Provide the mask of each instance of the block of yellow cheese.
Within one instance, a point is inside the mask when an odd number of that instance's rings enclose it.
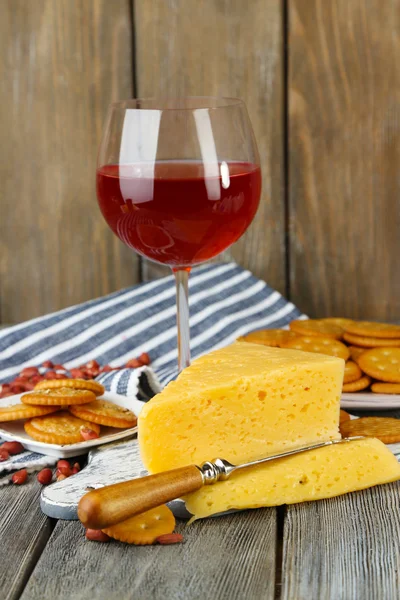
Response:
[[[344,361],[338,358],[300,351],[266,347],[256,344],[237,343],[197,359],[160,393],[145,405],[138,419],[140,451],[145,466],[152,474],[192,463],[198,464],[219,457],[235,463],[259,458],[268,454],[314,442],[338,438],[339,405],[344,371]]]
[[[232,509],[256,508],[264,506],[274,506],[328,498],[400,479],[400,466],[395,457],[382,442],[374,438],[366,438],[362,440],[321,448],[232,474],[227,481],[205,486],[198,491],[186,497],[186,506],[196,519],[205,517]]]

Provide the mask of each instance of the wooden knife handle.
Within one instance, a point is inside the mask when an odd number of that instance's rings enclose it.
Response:
[[[165,472],[111,485],[88,492],[81,499],[78,506],[78,516],[83,525],[87,528],[96,529],[102,529],[120,522],[201,488],[203,484],[203,475],[196,465],[190,465],[184,467]]]

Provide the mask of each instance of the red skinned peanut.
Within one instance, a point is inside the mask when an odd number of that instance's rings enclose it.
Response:
[[[70,371],[72,378],[81,379],[85,378],[84,377],[84,372],[80,369],[78,369],[74,368],[76,369],[71,369]]]
[[[67,477],[71,476],[72,475],[72,471],[70,466],[67,467],[63,466],[56,469],[60,472],[59,473],[64,475]]]
[[[14,394],[16,394],[21,393],[25,391],[22,385],[21,384],[17,384],[11,383],[10,387],[10,391]]]
[[[64,467],[70,467],[70,462],[64,459],[61,459],[57,461],[57,468]]]
[[[157,537],[155,541],[160,544],[165,545],[179,543],[183,542],[183,537],[181,534],[177,533],[172,533],[170,534],[165,534]]]
[[[23,469],[13,474],[12,478],[12,482],[16,485],[21,485],[25,483],[27,479],[28,475],[27,470]]]
[[[28,378],[24,376],[20,375],[20,376],[15,377],[11,385],[16,385],[14,384],[22,385],[28,382]]]
[[[92,361],[88,361],[85,366],[86,366],[87,369],[99,369],[100,367],[99,363],[95,360],[90,360]]]
[[[6,449],[2,448],[0,448],[0,462],[3,462],[9,459],[10,456],[8,451]]]
[[[91,379],[94,379],[100,372],[100,370],[98,369],[93,368],[91,369],[86,369],[85,373],[87,374],[85,375]]]
[[[25,448],[23,446],[20,442],[12,441],[8,441],[10,442],[4,442],[1,447],[1,448],[6,450],[10,455],[14,455],[19,454],[22,452],[24,452]]]
[[[20,385],[24,388],[25,391],[31,391],[35,389],[35,384],[31,382],[28,381]]]
[[[145,352],[138,357],[139,362],[143,365],[149,365],[151,361],[149,355]]]
[[[47,485],[51,483],[53,474],[52,475],[52,470],[49,468],[45,468],[40,471],[37,475],[37,480],[43,485]]]
[[[92,541],[105,542],[109,542],[111,538],[105,533],[104,532],[100,530],[90,529],[86,529],[86,533],[85,535],[88,540]]]
[[[52,380],[57,378],[57,373],[56,373],[53,371],[47,371],[44,376],[44,379],[48,380]]]
[[[57,462],[57,470],[56,475],[62,474],[66,476],[67,477],[71,476],[72,473],[70,463],[66,460],[62,459]]]
[[[39,371],[37,367],[26,367],[21,371],[20,376],[28,378],[39,374]]]
[[[137,359],[135,358],[128,361],[125,366],[127,368],[137,368],[143,365],[142,364],[138,359]]]
[[[93,430],[87,427],[82,427],[80,431],[82,439],[86,441],[99,438],[99,435]]]

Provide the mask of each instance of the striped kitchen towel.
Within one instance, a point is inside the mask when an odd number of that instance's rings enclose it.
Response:
[[[103,365],[118,366],[146,351],[151,357],[152,367],[163,386],[177,375],[177,347],[175,293],[173,275],[150,282],[140,284],[113,294],[59,311],[0,331],[0,383],[9,381],[26,366],[38,366],[48,359],[72,369],[93,358]],[[301,314],[293,304],[289,302],[265,283],[234,263],[202,265],[193,270],[189,282],[191,351],[193,358],[231,343],[239,336],[256,329],[282,327]],[[126,393],[129,382],[129,372],[124,370],[111,373],[103,378],[107,388],[118,393]]]
[[[173,275],[158,280],[134,286],[113,294],[14,326],[0,331],[0,383],[11,381],[25,366],[40,366],[46,359],[73,369],[93,358],[103,365],[119,366],[146,351],[150,356],[152,368],[124,369],[103,374],[98,379],[109,391],[146,401],[177,375],[177,348],[175,286]],[[296,307],[262,281],[234,263],[202,265],[193,270],[189,282],[191,351],[193,358],[231,343],[239,336],[257,329],[283,327],[301,314]],[[23,460],[33,470],[44,467],[43,456],[28,452],[11,458],[0,470],[4,472],[21,467]],[[0,485],[9,481],[9,474],[0,479]],[[47,457],[49,466],[55,460]],[[0,404],[7,404],[7,397]]]

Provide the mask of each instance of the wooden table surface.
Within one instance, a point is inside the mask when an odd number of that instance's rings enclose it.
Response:
[[[81,523],[73,521],[57,521],[43,515],[39,507],[40,486],[32,474],[28,483],[20,487],[11,485],[0,488],[0,596],[2,600],[21,598],[25,600],[124,600],[132,599],[193,600],[245,599],[252,600],[391,600],[400,598],[399,566],[400,562],[400,482],[386,485],[332,499],[283,507],[252,510],[197,522],[189,527],[183,522],[178,523],[177,530],[183,533],[186,542],[173,546],[135,547],[116,542],[105,544],[86,541]]]
[[[257,509],[196,523],[188,528],[182,521],[177,528],[185,536],[185,543],[173,546],[134,547],[115,542],[104,544],[86,541],[83,528],[78,522],[58,521],[44,517],[39,508],[40,485],[31,477],[30,483],[22,487],[8,486],[0,489],[0,561],[0,594],[2,599],[22,598],[26,600],[103,599],[251,599],[284,599],[385,600],[398,599],[400,591],[398,569],[400,554],[399,483],[391,484],[329,500],[276,509]]]

